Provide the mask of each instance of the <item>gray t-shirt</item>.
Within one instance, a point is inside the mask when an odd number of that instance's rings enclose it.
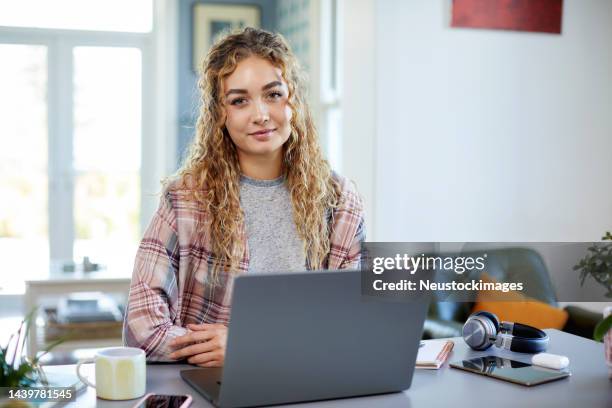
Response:
[[[246,232],[249,249],[249,273],[287,272],[294,271],[302,271],[306,269],[306,263],[303,242],[298,235],[293,218],[293,212],[290,194],[283,176],[273,180],[256,180],[243,175],[240,184],[240,202],[245,215]]]

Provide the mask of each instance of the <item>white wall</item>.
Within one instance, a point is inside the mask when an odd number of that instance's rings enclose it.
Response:
[[[339,162],[343,163],[338,170],[345,176],[356,182],[358,189],[364,200],[366,216],[366,232],[368,241],[376,241],[376,206],[379,201],[375,188],[375,149],[378,142],[376,124],[376,94],[375,73],[376,63],[375,58],[377,49],[375,19],[376,13],[375,0],[344,0],[339,3],[341,20],[339,26],[341,42],[340,49],[341,78],[340,95],[342,115],[342,139]]]
[[[363,65],[354,65],[358,56],[345,60],[345,89],[359,90],[348,96],[357,106],[345,110],[344,161],[349,176],[355,179],[373,208],[375,224],[369,226],[369,239],[380,241],[566,241],[598,240],[606,229],[612,229],[612,13],[612,0],[564,0],[563,35],[449,28],[450,0],[387,0],[383,1],[359,0],[362,9],[375,5],[369,20],[357,19],[353,55],[361,49]],[[370,42],[374,47],[374,69],[370,64]],[[370,98],[375,83],[375,95]]]

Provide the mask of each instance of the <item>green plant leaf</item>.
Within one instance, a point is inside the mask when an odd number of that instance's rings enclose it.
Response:
[[[611,297],[609,296],[612,286],[612,244],[598,242],[593,244],[587,248],[587,254],[572,268],[576,271],[579,271],[579,278],[580,286],[583,286],[586,280],[589,276],[599,284],[606,288],[607,292],[606,297]],[[612,240],[612,235],[608,230],[601,240]]]
[[[58,345],[70,338],[70,335],[65,335],[50,343],[49,343],[45,346],[43,352],[34,358],[33,361],[34,364],[37,364],[40,359]]]
[[[6,348],[0,348],[0,386],[15,387],[27,387],[36,384],[36,370],[32,363],[21,356],[29,331],[31,325],[35,319],[37,308],[33,308],[24,318],[21,322],[17,331],[12,335]],[[7,354],[8,348],[14,346],[14,351],[10,356]]]
[[[608,331],[612,328],[612,314],[607,317],[599,322],[595,328],[594,333],[594,339],[597,341],[603,341],[603,338]]]

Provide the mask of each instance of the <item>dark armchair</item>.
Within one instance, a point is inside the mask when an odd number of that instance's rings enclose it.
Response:
[[[553,286],[545,264],[541,257],[536,251],[526,248],[504,248],[502,249],[488,250],[487,274],[497,281],[530,282],[529,291],[525,295],[539,300],[556,307],[557,302]],[[434,302],[430,306],[424,328],[423,339],[461,336],[461,331],[463,324],[471,313],[474,306],[474,302]],[[570,315],[562,330],[577,335],[588,338],[592,338],[594,327],[600,318],[599,314],[574,306],[567,306],[564,310]],[[479,256],[475,253],[465,253],[461,256]]]

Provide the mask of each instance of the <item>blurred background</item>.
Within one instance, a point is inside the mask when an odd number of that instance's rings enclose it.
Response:
[[[196,85],[199,60],[217,33],[227,28],[256,25],[285,35],[308,75],[309,97],[326,156],[335,170],[355,181],[366,203],[368,241],[597,241],[612,225],[612,2],[605,0],[562,0],[562,27],[559,33],[460,27],[452,23],[452,0],[174,0],[31,0],[0,0],[0,307],[6,316],[20,316],[47,295],[50,314],[60,298],[84,289],[114,293],[121,307],[139,239],[158,203],[161,179],[176,171],[194,132],[199,97]],[[591,304],[593,310],[601,311],[603,304]]]

